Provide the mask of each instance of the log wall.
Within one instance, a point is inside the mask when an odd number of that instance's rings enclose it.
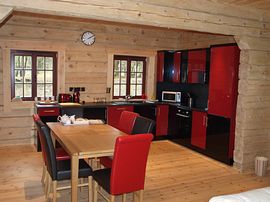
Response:
[[[223,4],[216,1],[202,0],[199,5],[197,0],[182,1],[176,0],[167,1],[159,0],[138,0],[134,1],[128,0],[118,0],[111,2],[102,0],[96,1],[76,0],[78,1],[46,0],[36,0],[34,4],[32,0],[26,0],[22,3],[18,0],[2,0],[0,5],[6,7],[11,7],[15,10],[58,15],[65,16],[73,16],[94,19],[154,26],[158,27],[190,30],[231,35],[235,36],[242,50],[241,57],[239,91],[237,111],[236,139],[235,160],[235,164],[240,170],[244,170],[253,168],[254,156],[259,153],[270,158],[269,149],[257,141],[265,140],[265,144],[270,144],[269,136],[270,131],[269,124],[270,113],[268,113],[269,104],[267,96],[269,92],[267,76],[269,71],[269,50],[270,26],[270,16],[269,12],[252,8],[238,7]],[[101,38],[103,35],[104,46],[114,46],[111,42],[111,37],[100,34]],[[46,38],[46,33],[51,33],[51,29],[40,30],[39,35]],[[150,40],[146,43],[152,47],[157,41]],[[139,43],[142,41],[135,37],[133,43]],[[189,42],[181,47],[186,47],[193,46]],[[25,38],[30,34],[26,30]],[[194,40],[193,45],[200,46]],[[171,48],[177,48],[173,43]],[[256,137],[262,135],[262,140]],[[169,46],[166,43],[160,46]],[[122,38],[124,44],[126,38]],[[142,48],[143,44],[140,45],[138,48]],[[78,74],[76,78],[81,78]],[[72,6],[72,12],[69,11]],[[11,39],[15,36],[9,36]]]
[[[85,87],[86,91],[81,93],[81,99],[87,101],[93,101],[93,97],[105,97],[109,98],[105,91],[108,84],[107,79],[112,76],[108,66],[108,54],[117,53],[152,56],[155,58],[156,50],[167,49],[173,49],[207,47],[212,40],[212,44],[219,42],[230,42],[233,37],[203,34],[164,29],[160,29],[147,27],[126,25],[114,23],[110,23],[62,18],[58,19],[48,16],[44,16],[21,13],[16,13],[0,28],[0,42],[3,50],[0,56],[0,105],[2,112],[0,116],[0,145],[27,144],[33,143],[33,123],[31,117],[33,110],[33,103],[10,103],[10,86],[9,61],[3,62],[2,57],[9,54],[10,49],[17,49],[55,51],[62,53],[58,55],[58,73],[59,77],[58,82],[58,92],[65,92],[69,93],[68,88],[74,86]],[[81,34],[87,30],[92,31],[96,36],[96,41],[93,46],[85,46],[80,41]],[[148,73],[148,80],[153,81],[147,87],[147,92],[152,92],[155,87],[153,76],[153,72],[155,68],[155,61],[152,65],[153,71]],[[3,67],[5,70],[5,83],[3,79]]]

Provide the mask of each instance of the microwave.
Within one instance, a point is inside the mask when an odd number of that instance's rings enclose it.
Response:
[[[169,102],[179,102],[180,104],[181,100],[181,92],[167,91],[162,91],[162,101]]]

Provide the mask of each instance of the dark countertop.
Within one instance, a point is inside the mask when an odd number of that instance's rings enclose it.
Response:
[[[62,106],[59,104],[58,103],[54,104],[36,104],[36,107],[39,108],[55,107],[66,108],[105,108],[109,106],[130,106],[128,105],[137,106],[144,106],[163,105],[169,105],[178,107],[183,109],[195,111],[207,112],[207,109],[202,109],[191,107],[193,108],[187,107],[189,106],[184,106],[178,103],[164,102],[154,102],[136,101],[112,101],[110,102],[99,102],[101,103],[91,102],[82,103],[79,105],[68,105]]]

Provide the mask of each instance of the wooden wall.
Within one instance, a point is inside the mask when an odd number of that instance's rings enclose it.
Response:
[[[151,54],[155,56],[156,50],[167,49],[173,49],[207,47],[212,39],[212,44],[219,42],[230,42],[233,38],[229,36],[221,36],[195,33],[141,26],[134,26],[115,23],[108,23],[88,20],[65,18],[56,18],[49,16],[34,15],[25,13],[15,13],[0,29],[0,44],[2,44],[2,54],[0,54],[0,107],[1,112],[0,119],[0,145],[33,143],[33,125],[31,115],[33,112],[33,103],[31,102],[24,104],[10,102],[10,94],[9,90],[10,76],[8,71],[10,67],[8,61],[3,63],[2,57],[9,53],[10,49],[44,50],[61,51],[62,54],[58,72],[59,76],[58,83],[58,92],[68,92],[69,87],[76,86],[81,87],[85,87],[86,91],[81,93],[82,100],[89,101],[93,101],[93,97],[108,97],[105,92],[107,84],[107,77],[112,75],[108,74],[108,53],[116,52],[118,53],[124,50],[125,54],[131,53],[141,55],[142,53]],[[87,30],[92,31],[96,36],[96,41],[93,46],[85,46],[80,41],[81,34]],[[6,73],[5,87],[3,87],[3,67]],[[154,81],[150,86],[149,88],[154,88],[155,84]],[[4,93],[3,88],[8,92]],[[59,82],[62,78],[63,82]]]

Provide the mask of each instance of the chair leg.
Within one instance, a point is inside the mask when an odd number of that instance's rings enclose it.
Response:
[[[136,202],[143,202],[143,190],[140,190],[133,193],[133,201]]]
[[[122,197],[122,202],[126,202],[127,194],[123,194]]]
[[[93,180],[92,176],[89,176],[88,179],[88,192],[89,202],[92,202],[93,193],[92,184],[93,184]]]
[[[46,197],[48,200],[49,196],[51,187],[52,180],[50,176],[48,174],[47,188],[46,193]]]
[[[114,195],[110,195],[110,202],[115,202],[115,196]]]
[[[57,181],[53,181],[52,183],[53,187],[53,202],[56,202],[57,194]]]
[[[97,202],[97,198],[98,188],[98,183],[97,182],[93,180],[93,186],[94,184],[93,190],[94,188],[93,193],[93,202]]]
[[[46,194],[47,193],[48,183],[49,175],[47,169],[47,167],[45,171],[44,182],[44,193]]]
[[[43,164],[43,168],[41,181],[44,186],[45,184],[46,170],[47,170],[45,164]]]
[[[80,185],[81,184],[85,183],[84,182],[84,178],[79,178]],[[82,187],[83,186],[79,187],[80,192],[82,192]]]

